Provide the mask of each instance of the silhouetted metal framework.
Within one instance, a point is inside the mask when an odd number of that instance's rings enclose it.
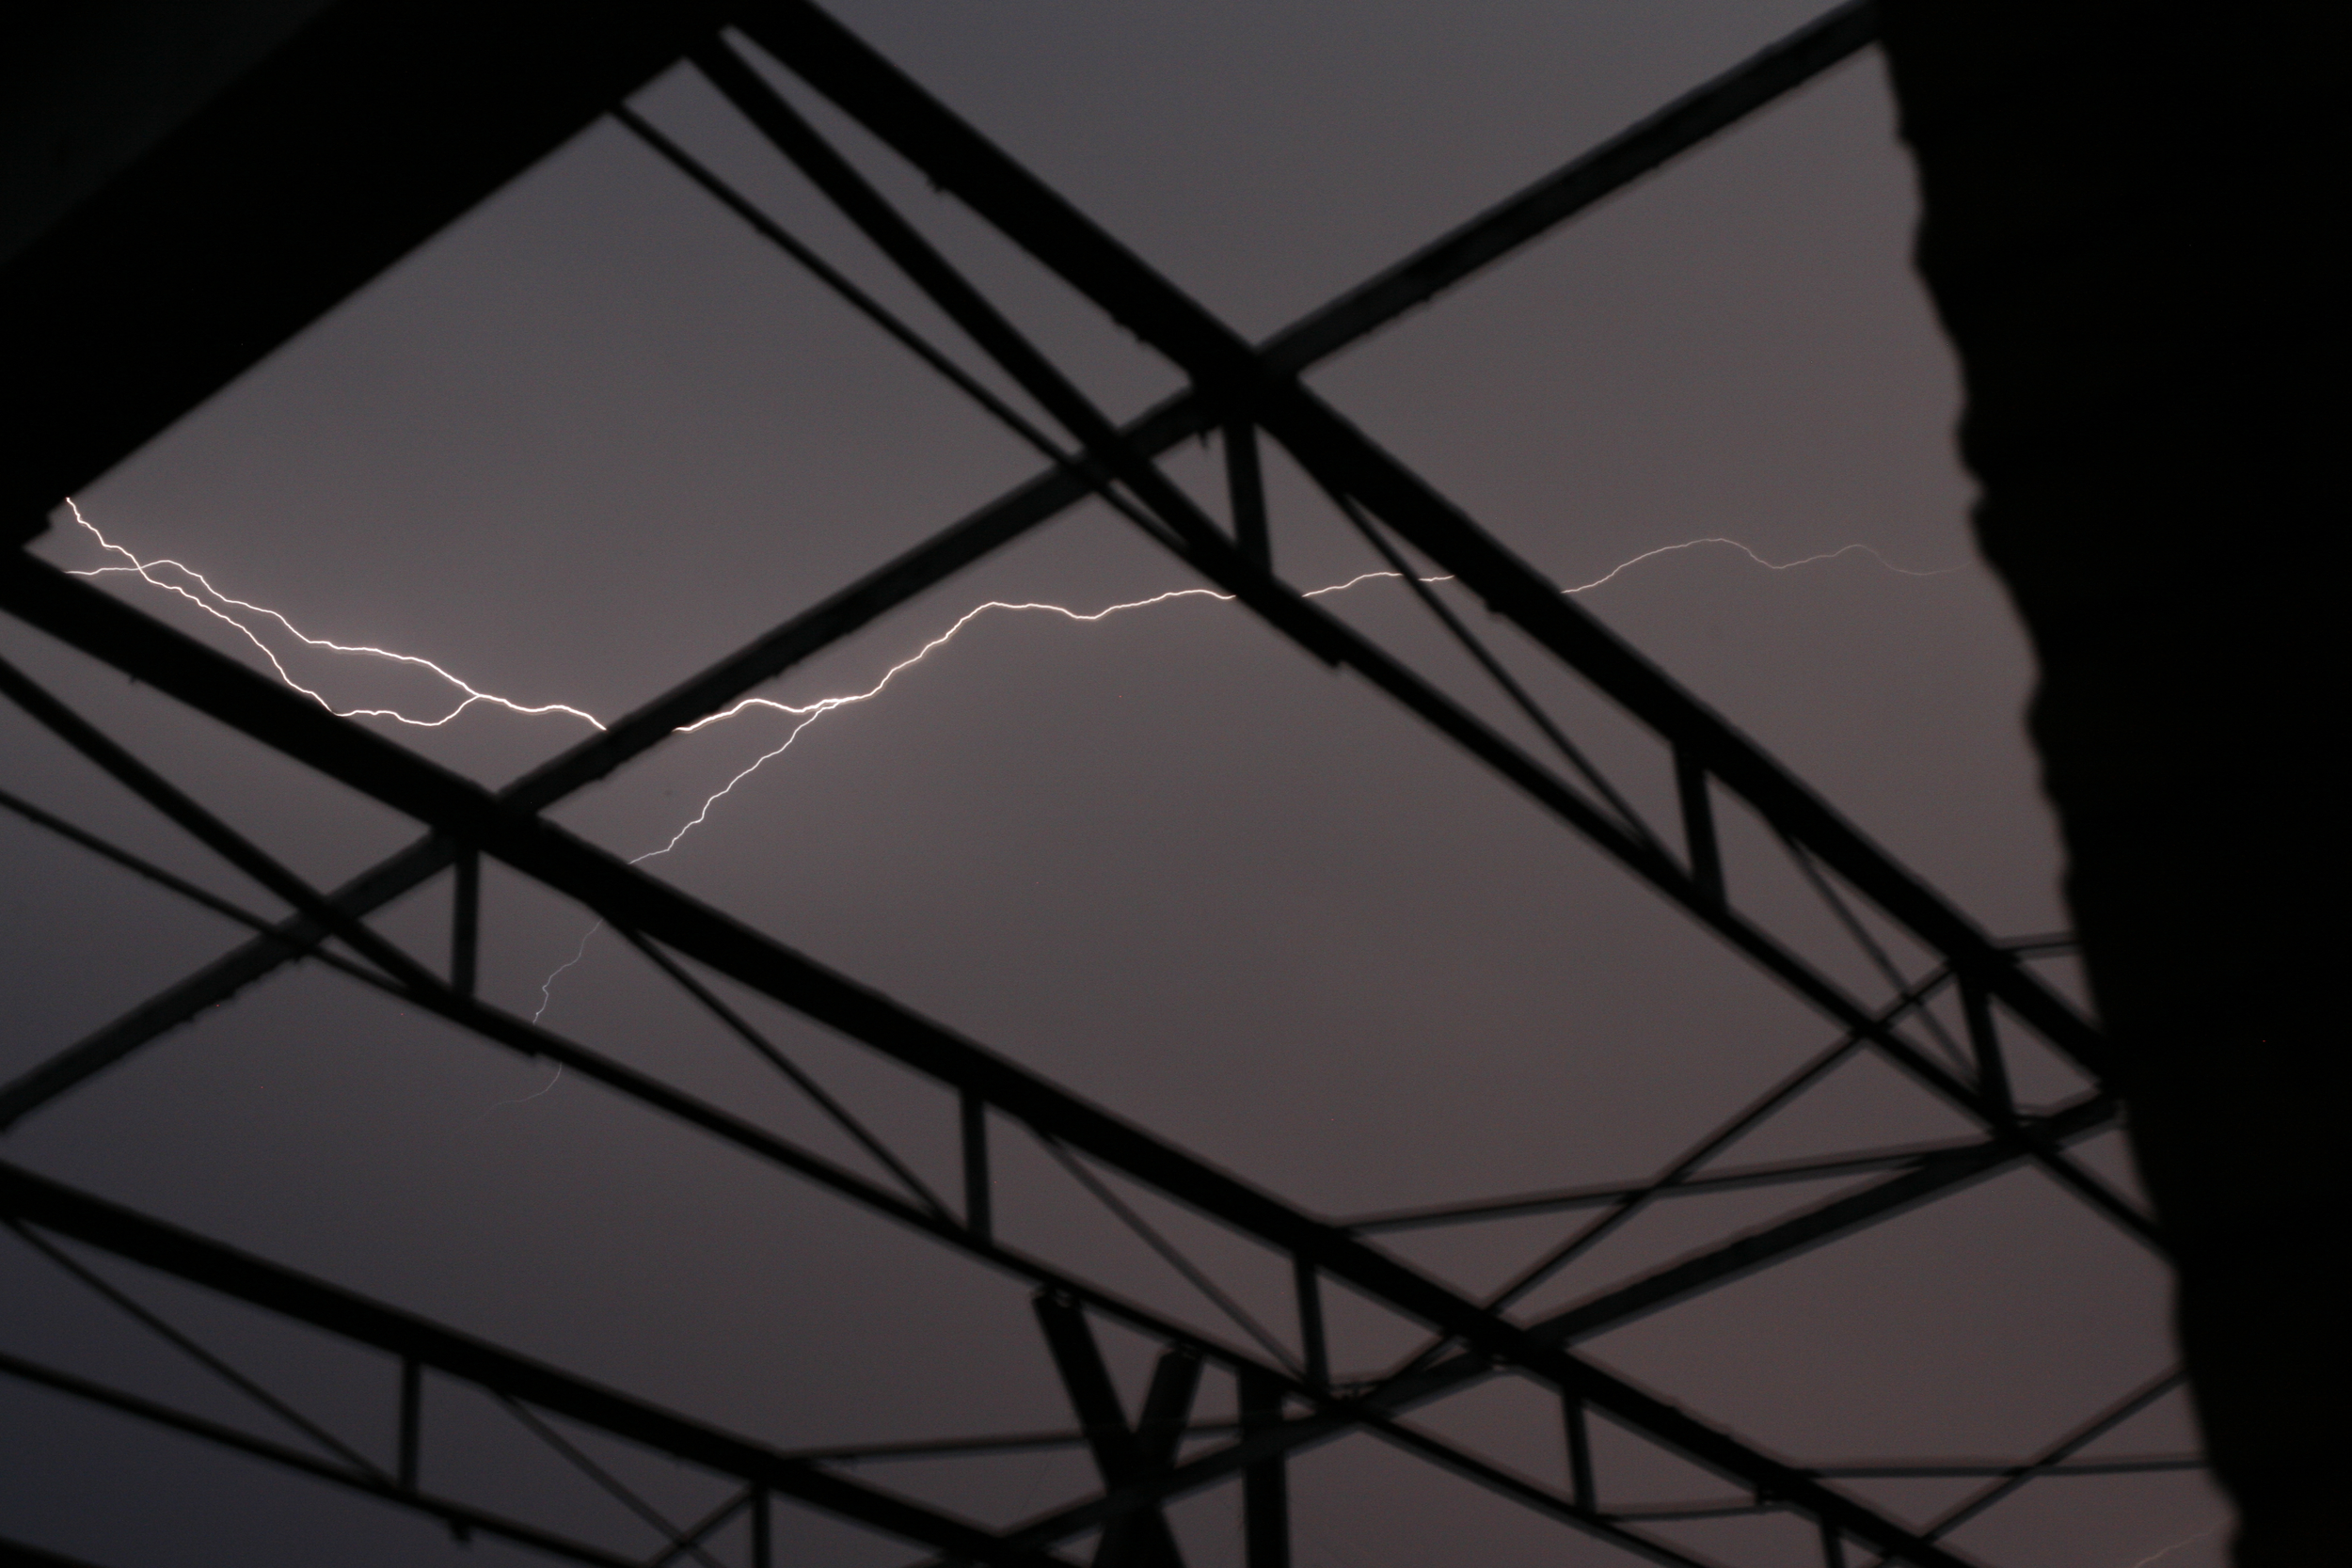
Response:
[[[710,1561],[714,1537],[738,1527],[768,1563],[770,1498],[782,1497],[914,1544],[943,1562],[1045,1562],[1095,1532],[1094,1562],[1173,1568],[1168,1501],[1238,1480],[1250,1568],[1287,1563],[1286,1456],[1362,1431],[1645,1560],[1701,1562],[1646,1526],[1692,1517],[1791,1513],[1818,1524],[1823,1562],[1968,1563],[1941,1538],[2037,1477],[2194,1467],[2192,1455],[2082,1462],[2076,1451],[2177,1385],[2169,1370],[2037,1453],[2005,1464],[1797,1465],[1579,1355],[1579,1341],[2024,1164],[2035,1167],[2148,1247],[2162,1248],[2149,1217],[2067,1152],[2117,1118],[2109,1091],[2029,1109],[2010,1094],[2002,1042],[2028,1036],[2100,1080],[2102,1037],[2029,964],[2066,942],[1998,942],[1300,383],[1299,373],[1869,43],[1870,7],[1842,7],[1266,341],[1248,344],[818,9],[787,3],[748,6],[688,52],[693,65],[1057,424],[1043,433],[630,109],[611,110],[648,145],[1008,423],[1050,460],[1039,476],[498,793],[439,768],[27,555],[0,567],[0,603],[21,620],[423,824],[428,835],[338,889],[315,889],[19,672],[0,664],[0,693],[288,905],[286,916],[244,911],[12,795],[0,805],[251,928],[252,939],[0,1089],[5,1129],[281,966],[313,961],[616,1093],[1035,1288],[1038,1319],[1078,1428],[815,1454],[773,1449],[4,1164],[0,1215],[22,1238],[228,1379],[303,1439],[289,1443],[13,1356],[1,1372],[447,1522],[583,1563]],[[1632,1183],[1336,1222],[1309,1214],[636,869],[548,820],[551,806],[1086,498],[1098,498],[1312,656],[1367,678],[1813,1007],[1830,1037],[1817,1056],[1664,1169]],[[473,995],[483,855],[588,907],[844,1127],[893,1177],[878,1181]],[[1184,372],[1187,388],[1122,428],[1104,416],[817,132],[735,40],[747,40]],[[1256,442],[1279,442],[1470,654],[1545,744],[1527,746],[1278,577]],[[373,1456],[329,1434],[86,1265],[76,1248],[116,1256],[372,1349],[387,1358],[396,1451]],[[445,1384],[485,1390],[648,1521],[663,1544],[637,1557],[480,1507],[432,1486],[432,1394]],[[991,1140],[1025,1129],[1226,1313],[1232,1331],[1210,1335],[1007,1244],[996,1234]],[[704,973],[750,989],[952,1089],[961,1100],[961,1192],[941,1196],[718,995]],[[1971,1139],[1776,1164],[1721,1167],[1718,1153],[1858,1053],[1878,1054],[1976,1124]],[[1531,1322],[1510,1307],[1651,1203],[1736,1188],[1867,1175],[1868,1183]],[[1534,645],[1641,723],[1670,754],[1681,818],[1670,832],[1648,825],[1422,577],[1449,575]],[[1083,1446],[1102,1476],[1098,1495],[997,1533],[844,1474],[853,1459]],[[1714,810],[1728,796],[1763,822],[1884,978],[1883,996],[1858,995],[1742,908]],[[1416,1407],[1505,1374],[1554,1391],[1567,1438],[1568,1472],[1549,1483],[1507,1471],[1413,1424]],[[1476,1300],[1382,1251],[1376,1235],[1507,1213],[1571,1215],[1561,1244],[1493,1299]],[[1263,1325],[1117,1196],[1106,1175],[1160,1193],[1288,1263],[1294,1322]],[[1727,1495],[1674,1508],[1613,1507],[1588,1433],[1595,1418],[1712,1472]],[[729,1482],[728,1501],[701,1520],[666,1519],[565,1434],[567,1428],[668,1453]],[[1425,1329],[1421,1351],[1373,1376],[1341,1376],[1326,1354],[1320,1291],[1332,1280]],[[1842,1479],[1981,1475],[1986,1488],[1927,1528],[1911,1528],[1835,1484]],[[426,964],[371,928],[369,915],[444,873],[453,886],[447,965]],[[1089,1326],[1099,1319],[1164,1347],[1144,1407],[1127,1418]],[[1153,461],[1184,439],[1220,439],[1232,505],[1220,523]],[[1237,1418],[1204,1423],[1192,1410],[1204,1369],[1235,1380]],[[1893,928],[1932,961],[1907,975],[1873,931]]]

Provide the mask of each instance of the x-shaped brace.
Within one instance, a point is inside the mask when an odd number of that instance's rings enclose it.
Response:
[[[1199,1384],[1202,1362],[1196,1352],[1179,1345],[1163,1354],[1157,1364],[1138,1419],[1131,1429],[1082,1307],[1066,1296],[1046,1291],[1034,1297],[1035,1311],[1104,1486],[1113,1491],[1174,1465]],[[1105,1526],[1093,1560],[1096,1568],[1181,1568],[1182,1560],[1163,1511],[1154,1505],[1120,1515]]]

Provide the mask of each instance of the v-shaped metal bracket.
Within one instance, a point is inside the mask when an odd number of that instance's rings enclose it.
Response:
[[[1104,1486],[1112,1491],[1173,1466],[1200,1382],[1201,1360],[1195,1351],[1180,1345],[1164,1353],[1157,1363],[1138,1419],[1131,1428],[1082,1307],[1067,1296],[1046,1291],[1033,1298],[1035,1311]],[[1120,1515],[1106,1524],[1094,1558],[1095,1568],[1181,1568],[1182,1559],[1162,1509],[1149,1505]]]

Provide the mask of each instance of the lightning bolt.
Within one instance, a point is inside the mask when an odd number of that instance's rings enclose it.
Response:
[[[158,590],[178,595],[238,631],[261,652],[284,684],[339,716],[384,718],[420,728],[440,728],[478,703],[527,717],[566,715],[602,731],[606,726],[586,710],[562,704],[529,705],[477,689],[432,659],[372,646],[342,644],[304,633],[281,612],[223,594],[202,574],[174,559],[145,560],[108,539],[68,499],[72,517],[105,551],[128,563],[75,571],[87,578],[128,573]],[[1082,626],[1191,598],[1231,603],[1235,595],[1207,588],[1184,588],[1086,611],[1053,603],[991,600],[969,610],[865,689],[796,705],[763,697],[746,698],[675,731],[688,736],[754,712],[771,711],[790,721],[782,739],[727,780],[663,844],[630,859],[633,864],[669,854],[738,786],[791,748],[811,724],[832,713],[874,700],[906,672],[924,662],[976,621],[993,613],[1053,615]],[[392,708],[336,708],[323,694],[295,681],[270,645],[239,612],[273,623],[309,648],[386,661],[428,671],[462,696],[439,718],[419,718]],[[1959,567],[1920,570],[1900,566],[1868,545],[1859,543],[1786,562],[1772,562],[1740,541],[1720,536],[1706,536],[1648,549],[1621,562],[1597,578],[1562,590],[1569,596],[1589,593],[1658,558],[1711,546],[1734,549],[1767,570],[1782,572],[1860,553],[1890,572],[1908,577],[1944,576]],[[560,975],[581,962],[601,921],[584,932],[575,955],[546,976],[534,1022],[552,1006],[552,989]],[[1401,578],[1395,570],[1367,571],[1302,594],[1313,598],[1345,593],[1370,581]],[[1419,579],[1431,584],[1453,580],[1442,574]],[[197,587],[155,575],[167,570]]]
[[[224,594],[202,574],[173,559],[145,562],[126,548],[106,539],[69,497],[66,503],[74,519],[106,552],[122,558],[129,564],[76,570],[71,574],[91,578],[131,572],[153,587],[178,595],[243,634],[267,659],[282,682],[340,717],[377,717],[421,728],[441,728],[476,703],[494,705],[522,716],[565,713],[601,731],[606,726],[583,710],[562,704],[529,705],[478,689],[430,659],[366,645],[346,645],[306,635],[280,612]],[[355,655],[425,669],[465,695],[439,719],[419,719],[390,708],[336,709],[323,694],[294,680],[272,648],[232,609],[274,621],[290,635],[307,646],[337,654]],[[167,568],[197,583],[199,592],[157,578],[155,571]]]
[[[679,730],[688,734],[761,707],[796,720],[781,743],[751,763],[705,801],[702,808],[660,848],[635,858],[632,863],[672,851],[687,834],[706,821],[713,806],[763,766],[790,748],[808,726],[826,714],[877,698],[898,675],[925,660],[979,617],[992,611],[1049,613],[1080,624],[1094,624],[1114,615],[1194,597],[1232,603],[1235,595],[1206,588],[1175,590],[1085,613],[1051,603],[990,601],[975,607],[905,659],[893,666],[865,691],[828,697],[799,707],[765,698],[748,698]],[[1776,573],[1862,552],[1891,572],[1909,577],[1941,576],[1959,568],[1917,570],[1895,564],[1872,546],[1861,543],[1788,562],[1772,562],[1740,541],[1712,535],[1654,548],[1628,560],[1594,580],[1562,590],[1571,596],[1600,588],[1631,568],[1657,558],[1712,545],[1739,550],[1759,565]],[[1304,592],[1302,597],[1312,598],[1346,592],[1369,580],[1400,578],[1399,572],[1380,570],[1361,573],[1344,581]],[[1449,574],[1419,578],[1428,584],[1454,580]]]

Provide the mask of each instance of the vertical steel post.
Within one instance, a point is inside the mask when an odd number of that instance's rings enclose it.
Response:
[[[984,1241],[992,1237],[993,1218],[987,1143],[986,1102],[976,1093],[966,1089],[961,1096],[961,1135],[964,1191],[965,1227]]]
[[[1725,894],[1724,872],[1714,823],[1707,772],[1695,756],[1682,747],[1675,748],[1675,768],[1691,878],[1715,903],[1723,903]]]
[[[1317,1268],[1308,1258],[1294,1255],[1294,1263],[1297,1315],[1308,1382],[1319,1388],[1329,1386],[1328,1360]]]
[[[1290,1543],[1285,1460],[1279,1454],[1246,1465],[1243,1474],[1245,1568],[1290,1568]],[[1279,1382],[1254,1370],[1243,1369],[1238,1375],[1238,1400],[1243,1438],[1279,1424],[1282,1418],[1282,1387]]]
[[[1236,544],[1241,553],[1260,567],[1271,570],[1271,543],[1255,425],[1245,419],[1233,419],[1224,424],[1222,437]]]
[[[1597,1512],[1597,1492],[1590,1443],[1588,1414],[1582,1399],[1571,1395],[1563,1397],[1563,1407],[1572,1494],[1576,1506],[1586,1513]]]
[[[1978,1072],[1979,1087],[1983,1096],[2006,1115],[2014,1115],[2013,1096],[2001,1050],[1989,993],[1981,987],[1963,978],[1961,989],[1967,1031]]]
[[[419,1481],[421,1441],[421,1366],[414,1357],[404,1357],[401,1363],[397,1436],[396,1481],[401,1490],[414,1493]]]
[[[480,881],[480,858],[477,851],[468,847],[455,860],[450,972],[450,988],[460,996],[472,996],[476,988]]]

